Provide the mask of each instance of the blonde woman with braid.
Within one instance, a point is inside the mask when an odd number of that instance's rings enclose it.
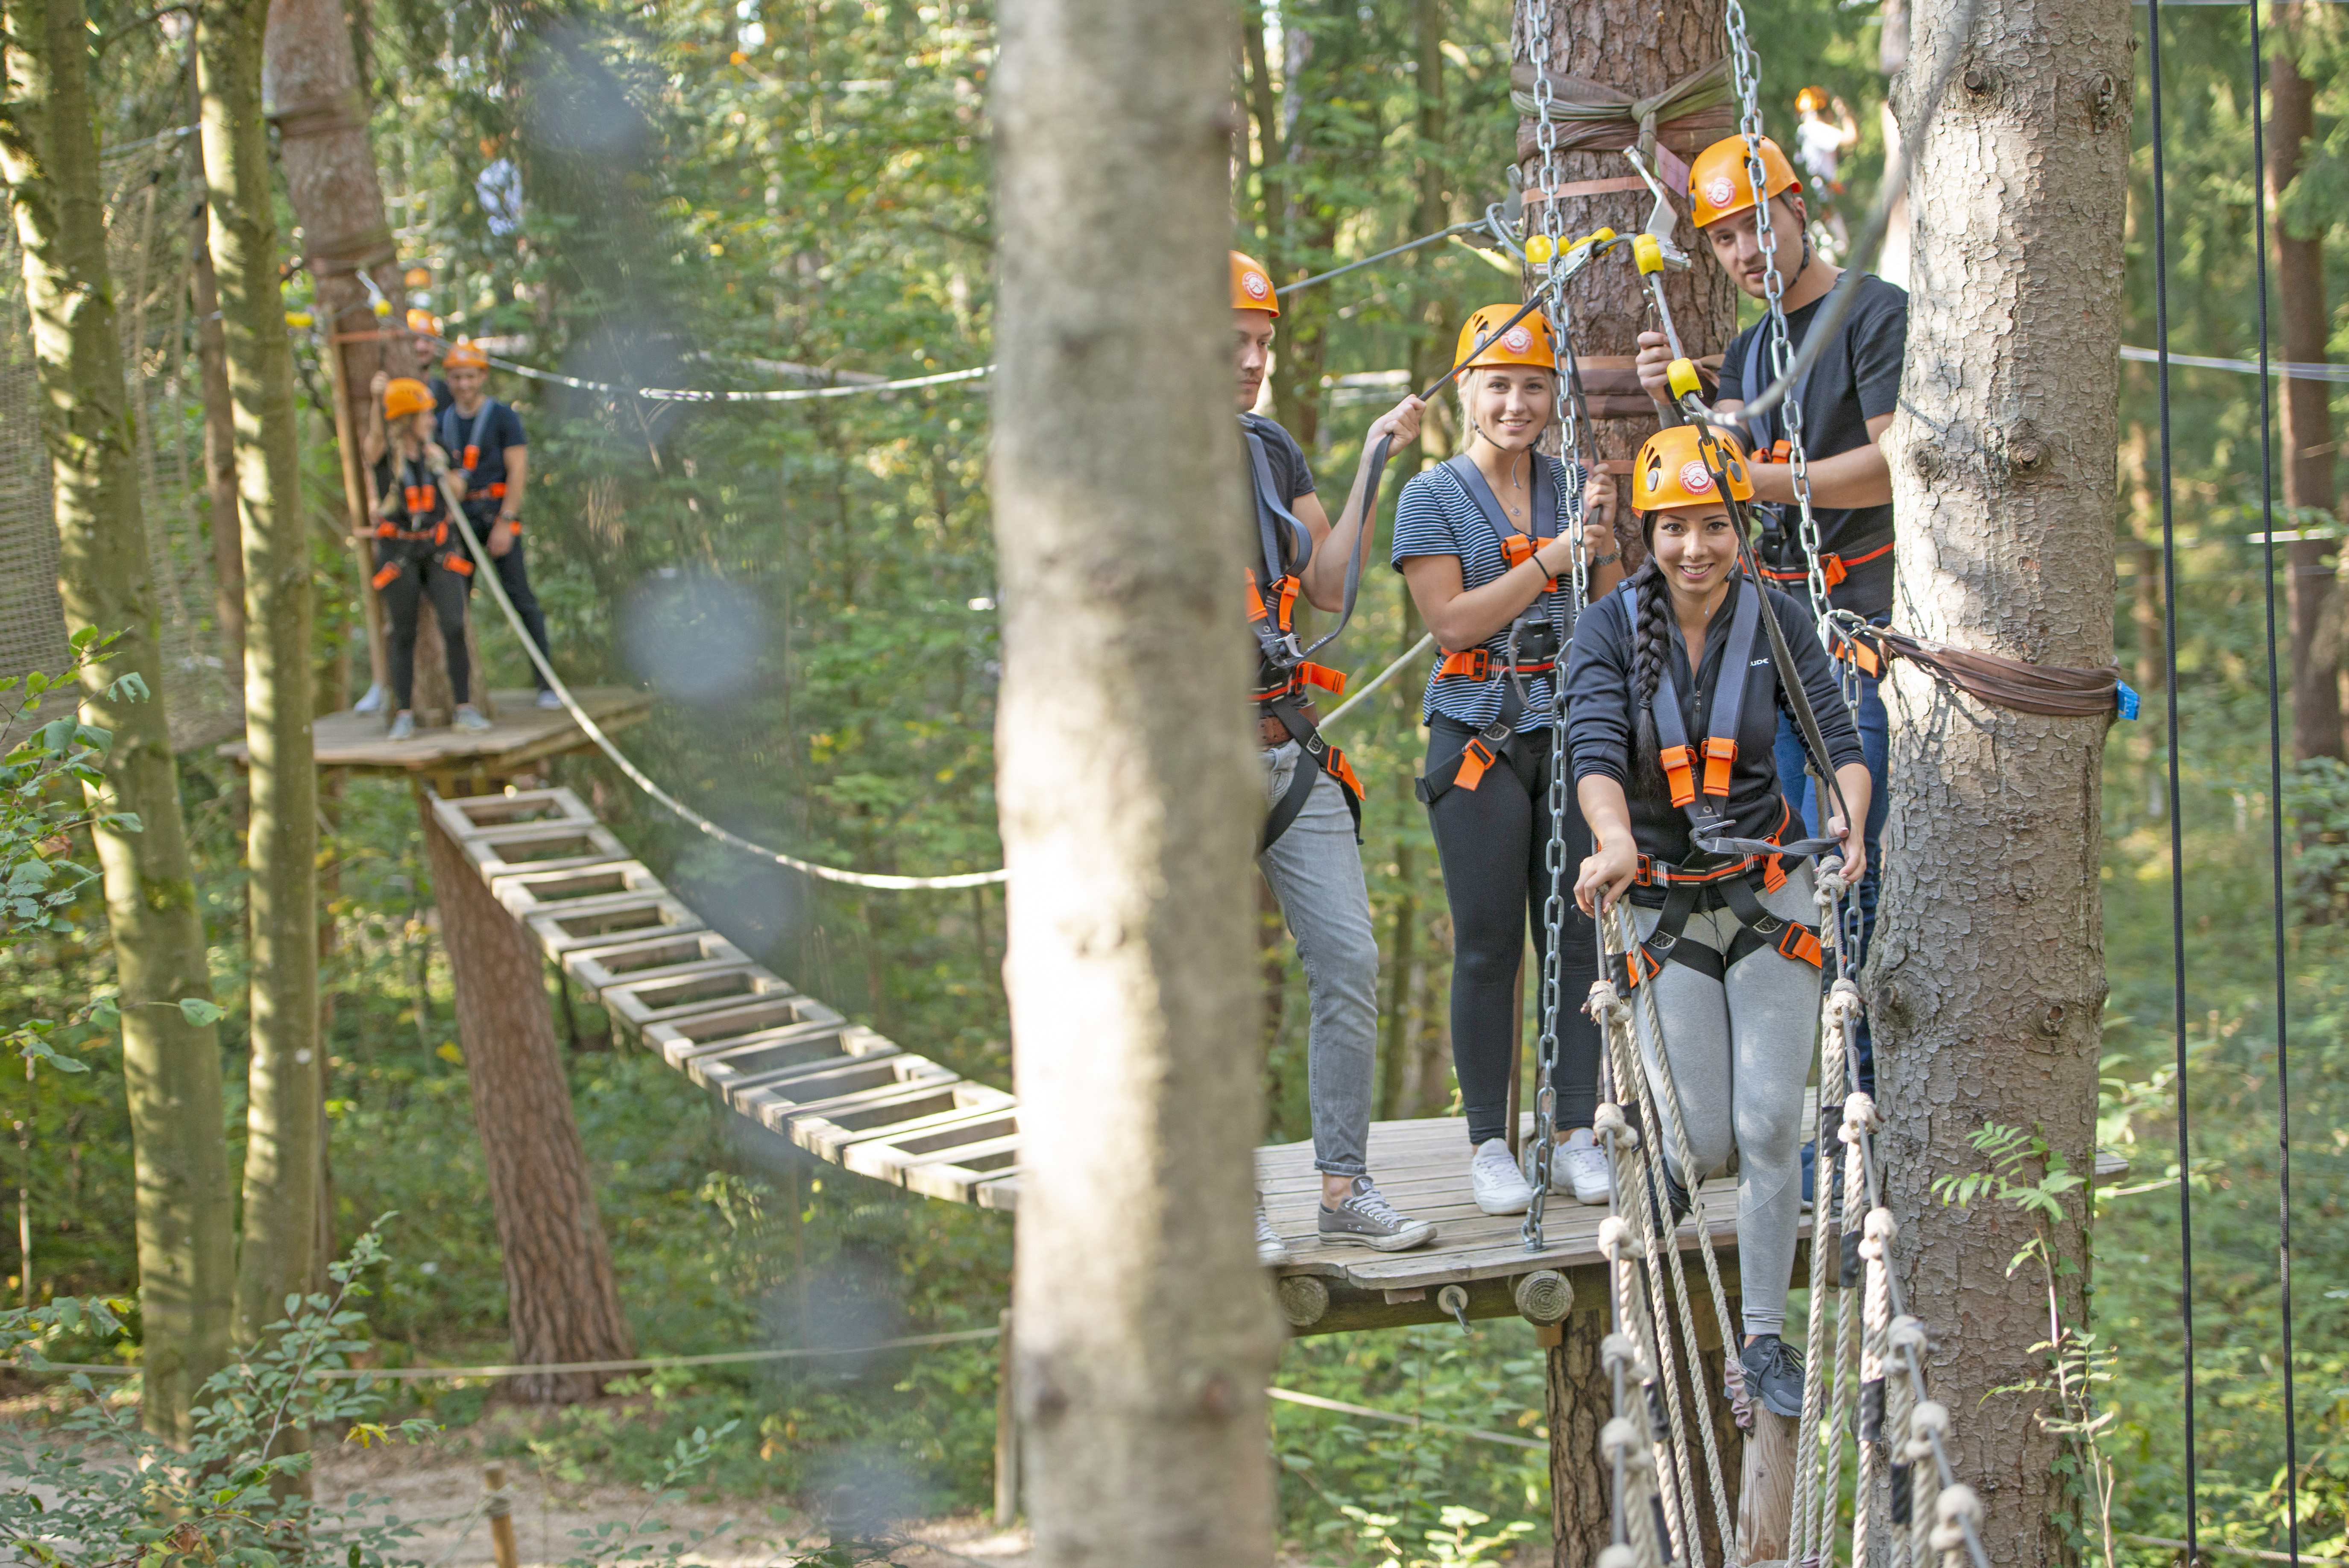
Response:
[[[1744,462],[1725,435],[1708,452],[1692,426],[1660,431],[1635,460],[1633,499],[1650,555],[1630,581],[1587,611],[1572,642],[1568,679],[1573,777],[1594,842],[1574,889],[1581,909],[1595,915],[1629,895],[1640,940],[1629,962],[1630,984],[1653,989],[1665,1042],[1661,1056],[1638,1008],[1641,1051],[1651,1080],[1668,1058],[1695,1172],[1679,1168],[1679,1139],[1665,1140],[1673,1218],[1686,1211],[1688,1189],[1736,1158],[1745,1386],[1781,1417],[1800,1416],[1804,1371],[1799,1355],[1781,1338],[1799,1219],[1803,1101],[1817,1030],[1822,963],[1807,856],[1832,847],[1854,882],[1864,873],[1870,780],[1863,750],[1804,604],[1742,575],[1736,514],[1721,490],[1743,502],[1753,493]],[[1774,615],[1822,735],[1847,815],[1831,818],[1826,839],[1803,839],[1775,753],[1780,710],[1793,711],[1762,616]]]

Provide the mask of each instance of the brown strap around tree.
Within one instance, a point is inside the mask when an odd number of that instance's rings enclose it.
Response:
[[[1724,57],[1643,99],[1578,77],[1549,75],[1549,119],[1559,127],[1553,145],[1557,152],[1587,150],[1619,151],[1634,140],[1650,149],[1660,140],[1684,159],[1736,126],[1729,63]],[[1519,161],[1525,162],[1537,140],[1535,88],[1540,75],[1530,62],[1519,62],[1511,70],[1512,103],[1529,120],[1519,135]]]
[[[2063,717],[2094,717],[2116,711],[2121,671],[2114,665],[2092,668],[2046,666],[1926,642],[1888,628],[1873,628],[1867,634],[1888,655],[1909,659],[1942,684],[1962,691],[1986,702],[2021,711]]]

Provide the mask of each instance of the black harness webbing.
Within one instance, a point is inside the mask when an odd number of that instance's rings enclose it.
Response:
[[[1311,533],[1278,494],[1262,438],[1243,427],[1254,481],[1262,575],[1255,587],[1262,615],[1252,620],[1260,653],[1259,690],[1286,686],[1279,695],[1259,700],[1259,711],[1276,717],[1304,754],[1288,788],[1273,806],[1260,832],[1259,855],[1279,838],[1302,813],[1320,774],[1329,774],[1345,796],[1360,843],[1362,803],[1340,753],[1331,748],[1304,711],[1290,678],[1306,661],[1306,653],[1276,600],[1285,593],[1273,586],[1290,574],[1280,543],[1284,530],[1295,547],[1295,574],[1301,574],[1314,551]],[[1356,584],[1349,580],[1350,608]]]

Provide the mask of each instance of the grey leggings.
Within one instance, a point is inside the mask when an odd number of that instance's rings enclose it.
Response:
[[[1820,971],[1766,947],[1741,960],[1718,981],[1679,963],[1668,963],[1653,983],[1690,1150],[1704,1177],[1722,1171],[1734,1148],[1738,1160],[1738,1263],[1746,1333],[1782,1333],[1800,1217],[1799,1151],[1806,1132],[1802,1113],[1821,1007]],[[1803,865],[1774,893],[1762,893],[1760,901],[1772,914],[1809,923],[1816,919],[1810,870]],[[1692,914],[1682,938],[1723,953],[1740,928],[1733,915],[1723,909]],[[1635,1000],[1634,1018],[1651,1086],[1660,1068],[1644,1006]],[[1661,911],[1634,907],[1642,939],[1653,931]],[[1692,1187],[1670,1139],[1664,1148],[1676,1179]],[[1664,1105],[1661,1085],[1654,1087],[1660,1112]]]

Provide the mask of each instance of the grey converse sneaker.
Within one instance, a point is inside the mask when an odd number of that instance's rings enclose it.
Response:
[[[452,720],[452,728],[460,731],[474,732],[487,732],[492,728],[492,722],[470,703],[457,705]]]
[[[1410,1220],[1399,1213],[1379,1191],[1369,1176],[1355,1177],[1350,1193],[1333,1209],[1324,1204],[1318,1208],[1318,1234],[1323,1245],[1360,1244],[1382,1251],[1397,1251],[1420,1246],[1433,1239],[1437,1229],[1433,1222]]]
[[[411,711],[401,711],[395,716],[387,732],[387,739],[393,742],[405,742],[414,738],[417,726]]]
[[[1291,1255],[1283,1240],[1273,1228],[1260,1200],[1256,1212],[1255,1227],[1257,1255],[1259,1265],[1273,1268],[1291,1262]]]
[[[1747,1394],[1759,1399],[1765,1408],[1785,1418],[1799,1418],[1803,1408],[1804,1365],[1801,1354],[1775,1334],[1759,1334],[1741,1350],[1740,1359]]]

